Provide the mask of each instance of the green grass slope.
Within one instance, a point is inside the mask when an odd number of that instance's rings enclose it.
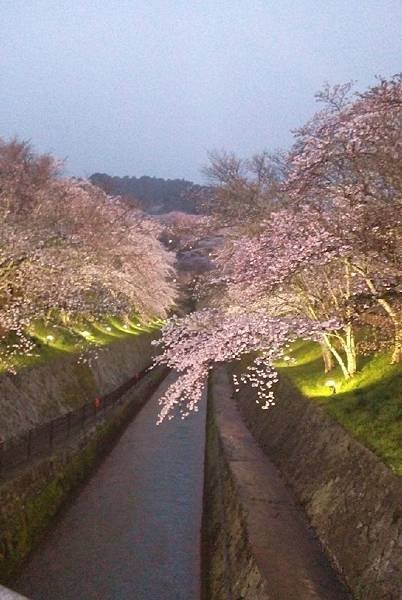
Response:
[[[92,347],[103,346],[133,335],[140,335],[145,332],[150,332],[161,327],[162,321],[155,319],[146,325],[135,319],[125,322],[115,317],[110,317],[101,322],[85,321],[73,323],[68,326],[46,324],[42,321],[38,321],[31,324],[28,333],[35,346],[30,352],[16,350],[10,358],[7,350],[13,342],[18,344],[18,339],[8,339],[0,344],[0,373],[10,369],[17,371],[31,365],[50,360],[66,353],[81,354]]]
[[[389,365],[390,353],[384,353],[362,358],[359,365],[359,372],[349,381],[344,380],[339,369],[335,369],[329,374],[324,374],[320,349],[319,345],[312,342],[297,342],[289,350],[289,360],[277,364],[279,372],[289,378],[305,396],[320,404],[361,442],[373,451],[396,473],[402,476],[402,365]],[[332,394],[332,384],[335,385],[336,392]]]

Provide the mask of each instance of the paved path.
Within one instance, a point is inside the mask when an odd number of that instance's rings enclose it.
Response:
[[[166,385],[166,381],[128,427],[116,446],[40,546],[13,587],[33,600],[198,600],[200,592],[200,536],[202,501],[205,415],[205,402],[199,413],[183,421],[178,418],[156,427],[155,423],[158,410],[157,398]]]

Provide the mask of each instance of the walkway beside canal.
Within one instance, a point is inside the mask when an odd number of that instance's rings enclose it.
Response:
[[[197,600],[200,596],[200,534],[202,511],[204,444],[205,430],[205,401],[200,408],[200,412],[183,421],[179,418],[157,427],[158,399],[174,375],[171,374],[128,427],[115,447],[71,504],[62,513],[55,526],[39,546],[12,587],[33,600],[124,600]]]

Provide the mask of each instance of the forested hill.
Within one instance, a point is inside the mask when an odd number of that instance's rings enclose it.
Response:
[[[196,199],[197,192],[201,190],[201,186],[194,184],[193,182],[182,179],[165,179],[147,176],[137,177],[123,176],[125,177],[112,176],[102,173],[95,173],[89,177],[91,182],[103,189],[107,194],[124,196],[138,202],[144,211],[155,214],[159,214],[174,211],[181,211],[191,213],[197,212]]]

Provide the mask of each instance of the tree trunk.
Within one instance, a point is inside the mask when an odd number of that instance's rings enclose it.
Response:
[[[402,361],[402,320],[401,316],[389,303],[385,298],[380,297],[378,292],[373,282],[364,270],[357,265],[353,265],[354,270],[362,276],[368,288],[378,303],[387,314],[392,322],[394,329],[394,344],[393,353],[391,359],[391,364],[396,364]]]
[[[394,346],[392,355],[391,360],[391,364],[396,364],[402,361],[402,320],[400,316],[385,299],[381,298],[376,299],[380,305],[385,311],[391,319],[394,329]]]
[[[339,365],[341,369],[343,375],[345,379],[349,379],[350,375],[346,364],[342,357],[330,340],[329,336],[326,334],[324,334],[323,338],[329,350]]]
[[[402,326],[399,324],[395,324],[395,332],[394,347],[392,356],[391,360],[391,364],[397,364],[402,362]]]
[[[347,323],[344,328],[344,339],[343,343],[347,361],[347,368],[350,378],[356,373],[357,368],[356,351],[356,346],[353,328],[351,321],[353,312],[350,305],[351,293],[352,267],[349,259],[345,259],[345,266],[346,296],[345,298],[347,303],[346,306]]]
[[[66,326],[69,324],[69,316],[68,312],[67,312],[62,309],[60,312],[60,318],[63,325]]]
[[[330,350],[325,342],[320,342],[320,343],[324,365],[324,372],[327,373],[331,371],[334,367],[334,361],[333,356]]]
[[[345,328],[345,350],[347,361],[347,369],[350,377],[354,375],[357,369],[356,348],[355,340],[352,325],[348,324]]]

